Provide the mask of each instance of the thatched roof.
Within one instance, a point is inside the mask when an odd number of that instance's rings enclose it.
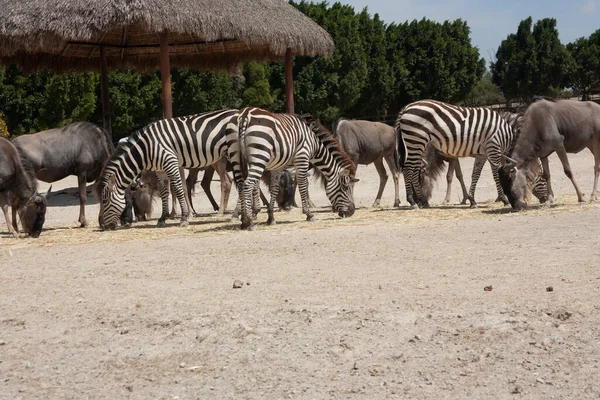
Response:
[[[171,65],[198,68],[230,68],[240,62],[254,60],[259,61],[281,59],[289,47],[294,55],[330,55],[333,50],[333,42],[329,34],[317,24],[283,0],[52,0],[0,0],[0,62],[5,64],[16,62],[24,68],[48,67],[55,70],[99,68],[99,48],[103,44],[109,68],[127,66],[155,68],[159,65],[159,31],[168,30]]]

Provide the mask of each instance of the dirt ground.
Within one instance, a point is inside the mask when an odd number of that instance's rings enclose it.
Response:
[[[319,188],[310,188],[319,209],[314,223],[306,222],[298,209],[277,214],[278,225],[270,228],[261,223],[254,232],[238,231],[239,222],[213,214],[203,193],[198,192],[193,201],[206,215],[192,219],[189,228],[178,228],[176,220],[159,230],[152,221],[114,232],[100,232],[97,227],[98,204],[92,195],[87,213],[91,228],[77,228],[78,203],[74,195],[75,178],[54,183],[45,229],[39,239],[11,239],[2,220],[0,241],[0,398],[188,399],[457,398],[600,398],[600,239],[598,233],[600,205],[577,205],[574,191],[555,156],[551,160],[556,206],[517,213],[490,201],[497,195],[487,166],[477,191],[481,207],[473,211],[462,205],[438,206],[444,195],[445,179],[438,183],[431,210],[409,210],[401,187],[402,208],[393,210],[393,183],[389,180],[380,209],[371,208],[379,180],[373,166],[359,168],[355,194],[358,210],[352,218],[342,220],[329,211],[327,199]],[[577,178],[587,194],[591,193],[593,158],[587,150],[570,158]],[[470,175],[472,160],[463,160],[466,177]],[[453,200],[458,203],[458,184],[454,183]]]

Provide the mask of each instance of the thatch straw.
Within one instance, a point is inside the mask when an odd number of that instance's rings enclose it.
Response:
[[[172,65],[201,68],[228,68],[242,61],[281,59],[288,48],[296,55],[330,55],[333,50],[333,42],[329,34],[309,18],[283,0],[244,0],[222,1],[190,0],[98,0],[91,1],[41,0],[0,0],[2,15],[0,22],[0,60],[4,63],[17,62],[26,67],[46,66],[55,69],[89,69],[95,65],[90,59],[99,58],[99,46],[104,45],[108,66],[114,68],[129,65],[137,67],[157,67],[159,58],[159,31],[168,30]]]

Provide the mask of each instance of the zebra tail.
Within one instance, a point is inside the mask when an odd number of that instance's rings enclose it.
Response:
[[[426,201],[430,200],[432,196],[434,185],[437,180],[445,169],[445,158],[433,145],[429,145],[426,152],[424,165],[421,171],[421,186],[424,199],[420,200]]]
[[[249,119],[247,115],[241,114],[238,121],[238,130],[239,152],[240,166],[240,170],[244,179],[246,179],[248,174],[248,162],[246,150],[246,142],[245,144],[246,136],[246,132],[248,127]]]
[[[400,125],[401,118],[406,107],[405,107],[400,111],[395,123],[394,128],[396,135],[396,146],[394,154],[394,160],[398,171],[402,171],[406,161],[407,153],[406,145],[404,140],[402,136]]]

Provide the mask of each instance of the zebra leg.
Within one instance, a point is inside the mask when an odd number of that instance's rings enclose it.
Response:
[[[262,193],[260,189],[260,180],[258,180],[254,188],[253,187],[252,198],[252,216],[255,221],[256,217],[260,211],[262,206],[261,203],[261,195]]]
[[[157,224],[158,227],[164,227],[166,223],[166,219],[170,218],[169,213],[169,203],[170,185],[169,180],[166,174],[162,171],[157,171],[156,174],[158,178],[158,183],[157,188],[159,192],[161,200],[162,208],[162,212]]]
[[[468,193],[464,180],[462,170],[460,165],[460,161],[456,158],[455,173],[455,174],[461,186],[462,192],[462,199],[460,204],[464,206],[467,202],[468,198]]]
[[[545,158],[541,158],[541,159],[543,170],[542,176],[546,180],[547,188],[547,199],[545,203],[544,204],[545,207],[549,207],[553,202],[554,204],[554,196],[551,184],[550,175],[550,171],[548,159],[547,157],[543,157]]]
[[[448,164],[448,168],[446,177],[447,181],[447,188],[445,197],[443,201],[442,200],[442,204],[448,204],[450,203],[451,195],[451,187],[456,166],[458,160],[453,158],[449,160]]]
[[[243,183],[242,187],[241,204],[241,221],[242,219],[241,229],[252,230],[255,224],[252,216],[253,200],[255,188],[258,182],[258,180],[249,176]]]
[[[507,197],[504,193],[500,183],[499,177],[499,173],[498,171],[501,166],[499,165],[491,165],[492,172],[498,194],[498,198],[494,201],[502,201],[503,205],[507,205],[510,204]]]
[[[476,187],[486,160],[476,156],[474,163],[472,174],[471,186],[470,186],[468,199],[470,203],[470,208],[477,208],[477,203],[475,200],[475,193]],[[498,182],[496,175],[494,179]],[[493,170],[493,165],[492,168]]]
[[[188,207],[188,203],[186,200],[186,191],[184,185],[184,181],[182,181],[182,175],[183,169],[177,165],[177,159],[172,159],[174,160],[169,160],[174,167],[172,168],[167,167],[165,171],[173,188],[174,193],[179,203],[181,210],[181,217],[179,226],[184,227],[189,225],[188,218],[189,214]]]
[[[314,214],[310,212],[310,209],[308,193],[308,180],[307,176],[308,170],[309,165],[308,160],[300,160],[299,161],[297,157],[295,164],[296,172],[296,179],[301,197],[302,205],[302,211],[307,217],[307,221],[314,221]]]
[[[282,172],[278,172],[272,171],[271,176],[269,189],[270,193],[270,200],[268,206],[268,211],[267,209],[268,216],[267,225],[275,225],[276,223],[274,216],[274,212],[275,202],[279,191],[280,183]]]
[[[414,210],[419,208],[415,200],[414,199],[414,195],[417,193],[413,190],[414,184],[413,182],[418,181],[420,172],[420,167],[409,166],[407,165],[403,170],[405,184],[406,194],[407,201]]]

